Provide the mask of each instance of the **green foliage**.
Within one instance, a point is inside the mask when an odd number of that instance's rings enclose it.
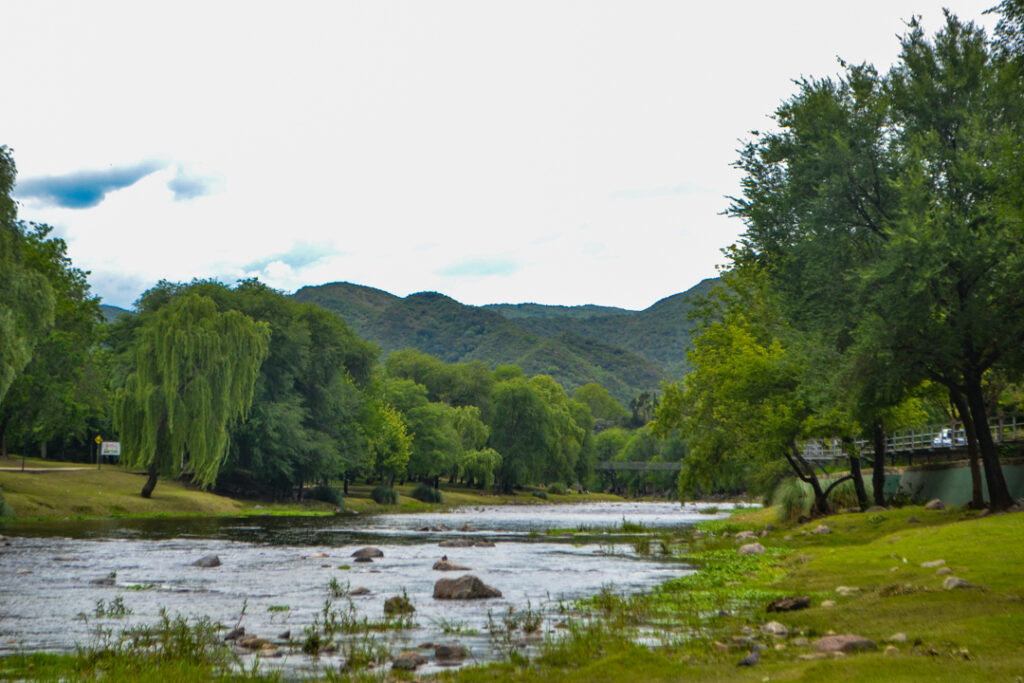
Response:
[[[344,498],[342,492],[338,489],[334,487],[326,485],[318,485],[309,489],[305,493],[305,498],[330,503],[340,508],[344,508]]]
[[[395,505],[398,501],[398,493],[392,488],[381,486],[376,486],[371,491],[371,498],[377,503],[383,505]]]
[[[5,396],[10,386],[32,358],[36,345],[47,335],[54,321],[55,293],[44,275],[31,266],[23,252],[25,226],[17,220],[16,205],[11,194],[15,182],[16,170],[9,148],[0,145],[0,337],[3,341],[0,345],[0,407],[4,404]]]
[[[629,412],[622,404],[615,400],[607,390],[596,382],[590,382],[574,389],[573,398],[585,404],[589,407],[594,418],[610,424],[618,423],[629,417]]]
[[[4,498],[2,489],[0,489],[0,518],[11,518],[15,517],[15,512],[7,502]]]
[[[443,503],[443,495],[439,490],[427,484],[421,482],[415,486],[409,495],[417,500],[427,503]]]
[[[532,496],[540,499],[547,500],[549,497],[547,491],[542,489],[537,489],[532,491]]]
[[[470,483],[476,483],[479,488],[489,488],[494,482],[496,473],[501,466],[502,458],[498,452],[491,448],[485,448],[477,450],[469,450],[459,454],[456,459],[456,463],[459,477]]]
[[[413,446],[412,439],[400,414],[396,409],[387,404],[375,403],[370,406],[366,429],[369,440],[369,448],[373,471],[388,479],[389,487],[393,482],[394,478],[405,471],[409,461]]]
[[[547,491],[549,494],[560,495],[565,495],[567,492],[567,488],[563,483],[559,482],[552,482],[547,487]]]
[[[212,299],[194,294],[184,294],[162,307],[142,323],[137,333],[134,369],[116,395],[114,416],[122,441],[122,462],[128,467],[149,467],[151,474],[171,474],[186,467],[200,487],[211,486],[227,453],[230,423],[245,417],[251,402],[260,364],[266,355],[270,334],[269,327],[235,311],[219,312]]]

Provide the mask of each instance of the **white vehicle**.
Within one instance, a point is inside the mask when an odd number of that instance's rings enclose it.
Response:
[[[963,445],[965,441],[962,430],[958,430],[954,433],[953,428],[943,428],[936,437],[932,439],[933,446],[946,446]]]

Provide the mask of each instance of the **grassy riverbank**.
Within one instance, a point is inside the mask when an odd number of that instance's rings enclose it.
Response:
[[[271,503],[255,500],[238,500],[202,491],[173,480],[161,479],[149,500],[139,495],[145,477],[107,464],[99,470],[94,466],[28,458],[25,463],[26,472],[20,471],[22,459],[0,459],[0,490],[18,519],[59,519],[85,517],[139,516],[226,516],[256,514],[332,514],[336,508],[331,504],[312,500],[296,503]],[[423,503],[410,497],[413,485],[396,486],[400,496],[397,506],[380,506],[370,498],[370,486],[352,486],[344,504],[347,510],[359,512],[413,512],[468,505],[499,505],[515,501],[523,503],[560,502],[592,502],[622,499],[616,496],[600,494],[550,494],[546,502],[529,494],[501,495],[469,488],[443,487],[444,503],[440,505]]]
[[[736,531],[760,530],[773,521],[770,509],[741,513],[724,522],[705,522],[703,539],[693,539],[684,552],[707,568],[698,574],[667,583],[649,594],[627,599],[605,594],[592,601],[592,617],[583,620],[532,662],[517,660],[485,668],[454,672],[440,678],[450,681],[718,681],[749,680],[963,681],[1018,680],[1024,673],[1024,652],[1019,643],[1024,628],[1024,587],[1019,578],[1024,555],[1024,513],[981,518],[964,511],[926,511],[917,506],[883,512],[839,515],[802,525],[780,526],[757,540],[767,548],[765,555],[739,556]],[[877,651],[836,656],[820,653],[813,645],[818,638],[832,633],[861,635],[877,644]],[[768,614],[765,608],[773,599],[808,595],[812,607],[798,611]],[[758,664],[749,668],[736,666],[758,643],[764,647]],[[942,587],[950,575],[970,581],[971,587],[952,589]],[[774,620],[786,628],[786,636],[768,635],[764,626]],[[651,648],[636,646],[630,634],[646,632]],[[823,523],[832,533],[813,533]]]

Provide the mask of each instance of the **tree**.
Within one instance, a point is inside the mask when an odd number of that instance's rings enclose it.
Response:
[[[16,175],[16,168],[9,148],[0,145],[0,337],[3,341],[0,345],[0,406],[4,403],[5,396],[11,384],[30,361],[36,345],[47,334],[53,323],[55,299],[52,289],[45,277],[26,264],[22,248],[24,240],[23,227],[17,220],[16,205],[11,195]]]
[[[399,412],[393,407],[387,404],[378,402],[371,405],[367,431],[370,445],[370,453],[373,471],[386,482],[389,487],[393,486],[395,478],[405,472],[413,449],[413,442]]]
[[[134,370],[115,395],[114,418],[123,443],[122,462],[129,467],[146,467],[149,475],[141,493],[143,497],[150,498],[159,475],[187,471],[201,487],[213,485],[228,449],[230,423],[244,418],[250,406],[260,366],[267,353],[270,334],[269,327],[235,311],[220,312],[211,298],[189,293],[176,298],[161,308],[139,328],[136,343]]]
[[[590,408],[593,418],[604,425],[611,426],[618,424],[630,417],[630,412],[617,401],[606,389],[596,382],[590,382],[574,389],[573,398],[585,404]]]
[[[555,447],[556,437],[547,406],[539,390],[526,379],[519,377],[499,382],[493,390],[489,445],[502,456],[497,478],[497,484],[504,493],[511,493],[516,486],[534,482],[539,479],[546,459]]]
[[[86,273],[74,267],[66,254],[66,245],[62,239],[47,237],[52,230],[49,226],[32,224],[22,233],[21,250],[24,264],[43,277],[55,295],[54,324],[37,343],[31,360],[10,386],[6,401],[0,407],[0,438],[8,442],[9,436],[26,446],[30,443],[41,444],[44,454],[47,442],[58,436],[84,438],[88,420],[98,417],[106,411],[106,390],[103,383],[102,352],[99,347],[102,334],[102,319],[97,298],[91,296]]]

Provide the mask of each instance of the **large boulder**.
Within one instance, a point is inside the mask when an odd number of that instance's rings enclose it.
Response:
[[[384,555],[380,549],[373,547],[364,547],[352,553],[351,557],[355,558],[358,560],[371,560],[374,558],[382,558]]]
[[[439,542],[439,547],[472,547],[474,543],[473,539],[464,538],[459,539],[449,539]]]
[[[435,583],[433,595],[434,599],[457,600],[486,599],[496,597],[502,597],[501,591],[489,586],[473,575],[469,574],[454,579],[442,578]]]
[[[755,542],[740,546],[737,551],[739,555],[759,555],[765,553],[766,551],[765,547],[759,543]]]

